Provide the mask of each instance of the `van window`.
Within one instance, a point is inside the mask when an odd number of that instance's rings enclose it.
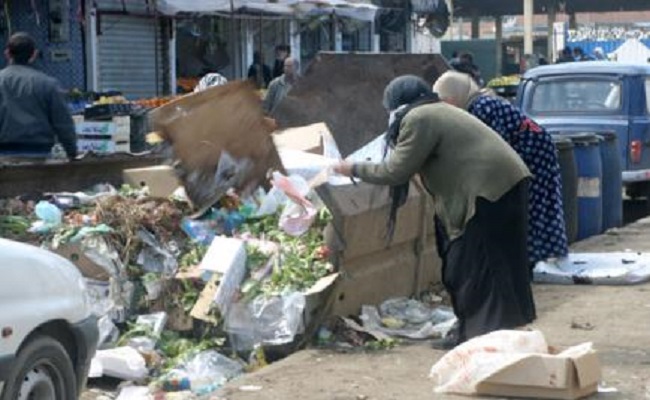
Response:
[[[575,78],[573,79],[562,79],[543,81],[538,82],[533,90],[530,109],[531,113],[564,113],[569,112],[598,113],[615,111],[621,108],[621,83],[615,80],[584,78]]]
[[[645,82],[646,101],[646,104],[649,115],[650,113],[650,78],[647,78]]]

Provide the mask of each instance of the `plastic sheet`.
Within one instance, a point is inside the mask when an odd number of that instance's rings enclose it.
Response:
[[[431,338],[444,337],[456,321],[453,311],[447,307],[440,307],[432,308],[416,300],[405,298],[396,298],[388,300],[381,304],[379,308],[372,306],[362,306],[361,319],[365,328],[371,331],[377,331],[392,336],[401,337],[418,340]]]
[[[624,285],[630,285],[650,281],[650,253],[619,252],[613,253],[571,253],[567,258],[550,262],[539,262],[534,269],[534,281],[538,283],[563,284]]]

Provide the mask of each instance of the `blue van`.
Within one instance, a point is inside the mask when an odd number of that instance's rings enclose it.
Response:
[[[650,65],[636,65],[602,61],[565,63],[534,68],[525,74],[518,89],[517,104],[528,115],[534,119],[551,133],[593,132],[597,133],[614,132],[618,135],[623,170],[623,180],[629,195],[633,197],[646,196],[650,197]]]

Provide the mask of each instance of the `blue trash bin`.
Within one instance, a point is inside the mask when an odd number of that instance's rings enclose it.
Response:
[[[618,138],[615,132],[599,134],[602,139],[601,148],[601,155],[603,174],[602,180],[603,214],[602,228],[604,232],[609,229],[622,226],[623,222],[622,173],[621,159]]]
[[[578,172],[577,197],[578,195],[578,227],[577,240],[582,240],[601,233],[603,225],[602,166],[600,149],[602,139],[594,133],[582,133],[580,134],[570,134],[565,136],[571,139],[574,144],[574,150]]]
[[[573,142],[568,138],[562,135],[552,135],[556,147],[558,152],[558,160],[562,184],[562,198],[566,233],[569,244],[576,241],[578,228],[578,210],[577,189],[578,175]]]

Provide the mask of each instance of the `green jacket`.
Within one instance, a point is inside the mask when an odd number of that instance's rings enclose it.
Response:
[[[366,182],[385,185],[403,184],[418,173],[427,190],[434,198],[437,215],[442,219],[451,238],[461,235],[466,224],[475,213],[476,197],[482,197],[490,201],[496,201],[523,179],[530,176],[530,172],[520,158],[502,138],[479,120],[459,108],[441,102],[422,106],[413,110],[402,120],[398,142],[387,160],[381,164],[361,163],[354,166],[355,175]]]

